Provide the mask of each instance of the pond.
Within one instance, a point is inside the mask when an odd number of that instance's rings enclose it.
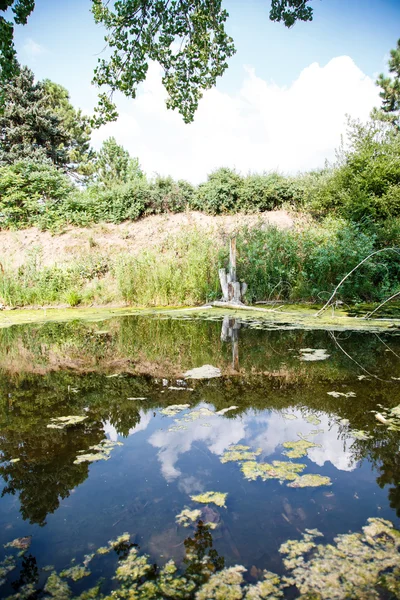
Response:
[[[400,397],[400,330],[378,332],[309,330],[214,315],[198,317],[190,313],[176,319],[165,316],[122,316],[98,322],[75,321],[12,326],[0,330],[1,475],[0,524],[1,598],[194,598],[201,599],[316,598],[400,598]]]

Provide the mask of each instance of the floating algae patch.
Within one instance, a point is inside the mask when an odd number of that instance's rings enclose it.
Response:
[[[249,446],[237,445],[231,445],[223,454],[220,459],[221,463],[234,462],[252,461],[256,460],[256,457],[260,455],[263,449],[259,448],[253,452]]]
[[[383,409],[380,413],[375,411],[375,416],[378,421],[387,426],[388,430],[393,431],[400,431],[400,405],[399,405],[391,409]]]
[[[44,590],[49,596],[58,600],[68,600],[71,596],[71,590],[67,583],[61,579],[59,575],[53,571],[47,580]]]
[[[7,575],[16,568],[16,561],[15,557],[11,555],[7,555],[0,563],[0,586],[4,584],[6,580]]]
[[[243,585],[243,573],[247,571],[243,566],[237,565],[236,566],[225,569],[211,576],[208,582],[204,584],[196,595],[196,600],[216,600],[220,599],[227,600],[241,600],[243,596],[242,583]]]
[[[208,379],[221,377],[221,373],[220,369],[211,365],[206,364],[201,367],[195,368],[184,373],[184,377],[188,379]]]
[[[317,426],[321,423],[321,419],[320,419],[314,414],[310,414],[305,417],[305,421],[309,423],[310,424]]]
[[[4,545],[4,548],[13,548],[21,550],[26,550],[30,547],[32,539],[32,536],[27,536],[23,537],[17,538],[8,543]]]
[[[91,574],[91,571],[87,569],[84,565],[74,565],[60,572],[60,577],[73,579],[73,581],[77,581]]]
[[[189,428],[185,425],[181,424],[178,423],[168,428],[168,432],[173,432],[186,430]]]
[[[185,410],[189,408],[190,408],[190,404],[177,404],[175,405],[171,405],[167,407],[160,410],[160,413],[164,415],[172,417]]]
[[[356,394],[353,392],[344,392],[332,391],[326,393],[331,396],[336,398],[343,397],[348,398],[352,397],[356,397]]]
[[[113,442],[109,440],[104,440],[96,445],[88,447],[94,452],[88,453],[78,454],[77,458],[75,459],[74,464],[80,464],[84,462],[94,462],[102,460],[108,460],[111,454],[111,450],[116,446],[123,446],[122,442]]]
[[[196,495],[190,496],[193,501],[205,504],[213,503],[220,507],[226,507],[225,501],[228,494],[226,493],[216,492],[211,491]]]
[[[213,411],[206,407],[201,407],[201,408],[194,410],[191,411],[180,419],[181,422],[191,422],[204,417],[208,417],[215,416],[215,414]]]
[[[191,511],[190,509],[183,509],[176,517],[176,522],[184,527],[189,527],[193,523],[197,521],[201,516],[201,510],[195,509]]]
[[[284,579],[287,585],[295,585],[300,594],[305,597],[338,600],[345,598],[355,598],[378,599],[382,597],[379,588],[394,592],[397,598],[399,591],[400,571],[399,566],[400,532],[394,529],[391,522],[377,518],[371,518],[363,528],[362,533],[342,534],[335,538],[335,544],[324,545],[315,543],[315,538],[321,534],[312,530],[307,532],[300,541],[290,540],[280,547],[280,553],[284,555],[283,562],[290,575]]]
[[[271,479],[277,479],[282,482],[294,480],[299,477],[297,475],[307,467],[303,464],[294,463],[287,461],[273,461],[272,464],[268,463],[258,463],[254,461],[248,461],[241,464],[241,469],[246,479],[252,481],[260,478],[264,481]]]
[[[292,459],[299,458],[306,456],[309,449],[315,447],[321,447],[321,445],[310,441],[302,437],[300,440],[294,441],[287,441],[282,444],[285,448],[290,449],[283,452],[283,454]]]
[[[296,478],[292,482],[288,484],[288,487],[297,488],[314,487],[327,486],[332,485],[330,478],[326,476],[322,476],[317,474],[306,474]]]
[[[325,349],[319,349],[305,348],[300,350],[301,355],[299,360],[309,362],[320,361],[328,359],[330,356]]]
[[[63,429],[66,427],[75,425],[80,423],[87,419],[87,416],[76,416],[72,415],[70,416],[64,416],[55,418],[51,418],[51,423],[47,425],[47,428],[58,429]]]
[[[366,440],[371,439],[371,437],[368,433],[363,430],[359,430],[353,429],[349,431],[352,437],[358,440]]]
[[[282,413],[283,418],[287,420],[296,420],[298,417],[296,415],[289,413]]]
[[[130,540],[130,534],[128,533],[124,533],[118,537],[114,540],[109,541],[107,546],[103,546],[98,548],[95,554],[103,555],[109,553],[113,550],[117,548],[122,544],[127,544]]]

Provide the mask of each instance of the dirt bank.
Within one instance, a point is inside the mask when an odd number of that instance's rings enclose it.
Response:
[[[60,234],[54,235],[47,231],[41,231],[36,228],[14,231],[0,231],[0,262],[3,266],[20,267],[33,253],[40,253],[41,265],[49,265],[71,261],[93,249],[109,256],[123,252],[135,254],[147,248],[162,246],[169,236],[175,236],[185,228],[196,227],[208,230],[219,237],[223,237],[247,225],[264,224],[272,224],[282,228],[292,228],[298,219],[283,209],[254,215],[239,214],[224,216],[213,216],[193,211],[184,213],[153,215],[134,222],[127,222],[116,225],[105,223],[95,225],[89,228],[70,227]]]

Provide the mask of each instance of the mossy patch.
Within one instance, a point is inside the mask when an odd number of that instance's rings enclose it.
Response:
[[[190,496],[192,501],[202,503],[204,504],[213,503],[220,507],[226,507],[226,498],[228,494],[226,493],[216,492],[210,491],[201,494],[195,495]]]

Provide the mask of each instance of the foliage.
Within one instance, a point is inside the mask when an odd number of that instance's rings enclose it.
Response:
[[[351,220],[368,223],[374,220],[382,220],[400,215],[400,133],[378,120],[372,120],[366,124],[355,121],[349,121],[349,145],[347,149],[342,145],[338,153],[336,162],[328,173],[314,180],[314,185],[308,188],[308,207],[319,213],[335,213]]]
[[[400,131],[400,40],[399,38],[396,48],[391,50],[388,65],[389,73],[393,74],[393,78],[380,74],[376,82],[381,88],[380,96],[382,100],[382,104],[381,109],[375,109],[372,115],[390,123]]]
[[[113,185],[124,184],[144,177],[137,158],[131,158],[128,151],[116,142],[115,137],[110,137],[104,141],[97,157],[95,171],[96,177],[96,181],[101,184],[107,189],[111,188]]]
[[[63,173],[56,169],[50,161],[36,162],[30,159],[25,159],[10,165],[0,167],[0,228],[17,227],[24,227],[35,224],[41,224],[48,227],[51,223],[54,212],[70,194],[72,186],[68,179]]]
[[[237,172],[228,168],[221,168],[208,175],[207,182],[199,185],[195,201],[195,207],[208,213],[213,214],[217,214],[231,212],[236,212],[240,203],[241,192],[243,185],[243,179]]]
[[[16,53],[13,41],[14,29],[14,24],[25,25],[29,16],[33,10],[35,4],[34,0],[0,0],[0,108],[3,108],[4,98],[4,86],[19,72],[19,65],[16,57]],[[7,11],[8,16],[13,15],[13,21],[7,21],[1,13]]]
[[[4,107],[0,119],[0,165],[9,164],[25,159],[38,160],[50,159],[57,167],[64,167],[68,161],[67,147],[68,143],[68,136],[62,125],[58,116],[49,108],[47,95],[43,83],[34,83],[34,73],[25,66],[4,89]]]
[[[68,137],[67,146],[69,170],[75,171],[83,175],[91,175],[93,171],[93,162],[95,154],[90,145],[91,128],[89,122],[89,117],[83,115],[81,110],[73,107],[70,101],[69,92],[62,86],[46,78],[42,83],[47,97],[46,103],[48,107],[59,119],[61,124]]]

